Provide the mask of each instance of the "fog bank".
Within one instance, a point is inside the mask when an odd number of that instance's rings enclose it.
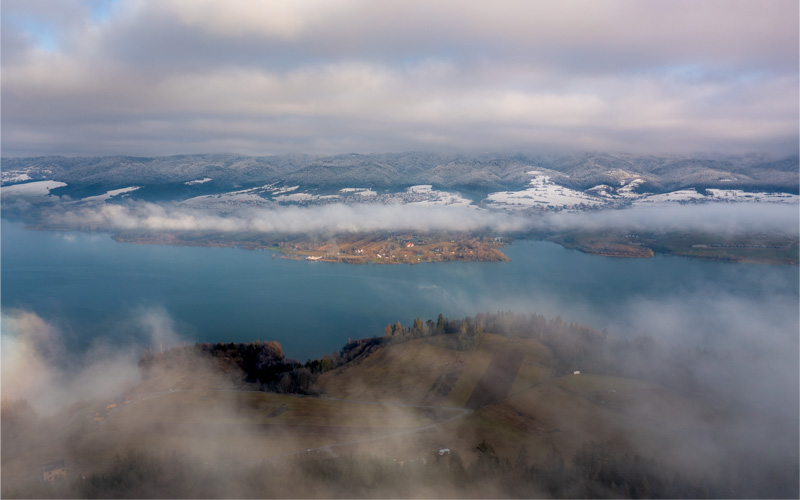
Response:
[[[464,232],[489,230],[499,234],[533,230],[567,231],[581,229],[608,229],[660,231],[698,231],[719,233],[764,232],[775,231],[797,236],[800,218],[797,205],[774,204],[718,203],[613,209],[577,213],[572,212],[520,214],[482,209],[475,206],[433,206],[361,204],[350,205],[338,204],[305,207],[291,206],[262,209],[239,209],[232,214],[223,216],[210,211],[186,208],[179,205],[135,202],[122,205],[106,205],[54,212],[45,215],[46,224],[77,229],[112,230],[249,232],[297,235],[305,233],[327,235],[395,231],[426,232],[446,231]]]

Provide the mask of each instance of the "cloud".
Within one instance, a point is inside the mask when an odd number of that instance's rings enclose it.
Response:
[[[176,346],[185,341],[176,330],[174,321],[164,308],[151,306],[149,307],[142,307],[135,311],[134,315],[136,319],[135,323],[139,330],[143,331],[149,341],[149,345],[153,348],[167,348]]]
[[[98,21],[91,6],[74,0],[69,15],[56,15],[48,3],[3,2],[3,155],[69,154],[117,154],[152,155],[194,152],[233,152],[246,154],[368,152],[407,150],[461,150],[604,149],[643,152],[685,152],[701,150],[796,152],[798,133],[798,8],[796,2],[627,2],[508,2],[466,5],[461,2],[260,2],[244,0],[222,4],[206,1],[120,2]],[[40,24],[59,40],[54,49],[42,46]]]
[[[653,207],[639,207],[617,210],[605,210],[589,213],[560,213],[552,215],[543,221],[543,226],[555,230],[600,229],[619,229],[645,231],[696,231],[716,233],[778,232],[797,236],[800,225],[800,216],[796,205],[784,204],[711,203],[696,205],[669,205]]]
[[[96,338],[86,350],[80,353],[70,352],[65,348],[63,332],[54,324],[29,311],[13,310],[2,314],[2,393],[5,400],[26,399],[36,411],[48,413],[55,411],[68,404],[83,400],[113,397],[140,380],[138,361],[144,346],[125,342],[108,337]],[[140,332],[139,338],[149,339],[149,345],[168,347],[176,345],[181,341],[175,330],[171,319],[162,308],[142,308],[136,311],[132,320],[118,319],[117,329],[132,328]]]
[[[331,14],[347,6],[347,2],[330,2],[323,0],[309,0],[287,3],[274,0],[242,0],[226,4],[221,4],[213,0],[173,0],[160,3],[156,8],[173,15],[185,26],[198,28],[212,36],[227,38],[238,38],[252,36],[267,38],[275,37],[280,38],[293,39],[323,24],[323,20]]]
[[[186,208],[177,204],[161,204],[142,202],[133,202],[123,205],[105,205],[49,212],[45,216],[45,224],[66,228],[115,231],[144,231],[167,232],[176,231],[241,232],[293,235],[308,234],[326,236],[393,231],[430,232],[470,232],[487,230],[497,234],[537,231],[612,230],[665,232],[671,231],[725,233],[777,232],[793,236],[799,235],[800,219],[796,205],[739,203],[711,203],[695,205],[671,205],[602,210],[588,213],[563,212],[543,215],[523,215],[501,211],[487,210],[472,206],[420,206],[397,204],[334,204],[303,207],[295,206],[278,206],[261,210],[239,209],[228,215],[220,215],[208,210]]]
[[[307,233],[320,234],[365,233],[379,231],[473,231],[487,229],[503,232],[518,230],[525,226],[522,219],[502,213],[495,213],[468,207],[425,207],[402,205],[380,205],[374,204],[350,205],[340,204],[305,207],[284,207],[262,210],[242,210],[231,216],[222,216],[204,211],[188,209],[174,205],[163,205],[151,203],[134,203],[127,205],[109,205],[51,214],[46,218],[49,223],[71,227],[116,230],[254,232],[262,233],[299,234]]]
[[[2,314],[2,365],[3,397],[11,399],[24,398],[38,394],[54,382],[52,362],[63,364],[65,351],[58,332],[55,328],[33,313],[27,312],[19,312],[11,315]]]

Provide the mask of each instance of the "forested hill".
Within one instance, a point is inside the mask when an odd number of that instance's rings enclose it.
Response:
[[[85,191],[100,192],[119,187],[149,185],[151,191],[174,197],[221,192],[273,183],[317,188],[368,187],[388,189],[430,183],[439,188],[484,193],[525,188],[530,179],[528,172],[535,169],[549,175],[554,182],[575,189],[584,190],[600,185],[618,185],[621,179],[640,177],[644,182],[638,188],[656,193],[688,188],[747,189],[798,193],[800,156],[773,158],[766,155],[730,155],[708,154],[682,155],[646,155],[595,153],[566,155],[506,154],[454,155],[409,152],[389,154],[350,154],[330,156],[295,155],[256,157],[226,154],[203,154],[145,158],[124,156],[76,158],[58,157],[3,158],[3,170],[8,173],[23,172],[31,180],[53,180],[65,182],[69,185],[53,192],[78,196]],[[184,185],[200,179],[209,179],[208,183],[197,186]]]

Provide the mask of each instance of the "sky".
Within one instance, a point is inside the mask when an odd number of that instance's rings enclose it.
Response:
[[[797,0],[707,1],[553,1],[501,0],[490,2],[437,1],[297,0],[286,2],[263,0],[2,0],[2,157],[61,154],[66,156],[125,155],[150,156],[197,153],[235,153],[253,155],[363,153],[410,151],[471,152],[597,151],[647,153],[764,152],[779,156],[797,153],[799,129],[798,26],[800,17]]]

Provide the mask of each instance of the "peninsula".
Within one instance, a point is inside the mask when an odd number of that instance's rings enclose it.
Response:
[[[251,233],[128,231],[113,234],[116,241],[143,244],[155,244],[220,247],[236,247],[254,250],[269,250],[280,253],[282,258],[301,260],[348,263],[353,264],[415,264],[425,262],[470,261],[498,262],[511,260],[500,250],[509,241],[504,238],[462,233],[399,233],[395,232],[339,235],[329,237],[272,235]]]

